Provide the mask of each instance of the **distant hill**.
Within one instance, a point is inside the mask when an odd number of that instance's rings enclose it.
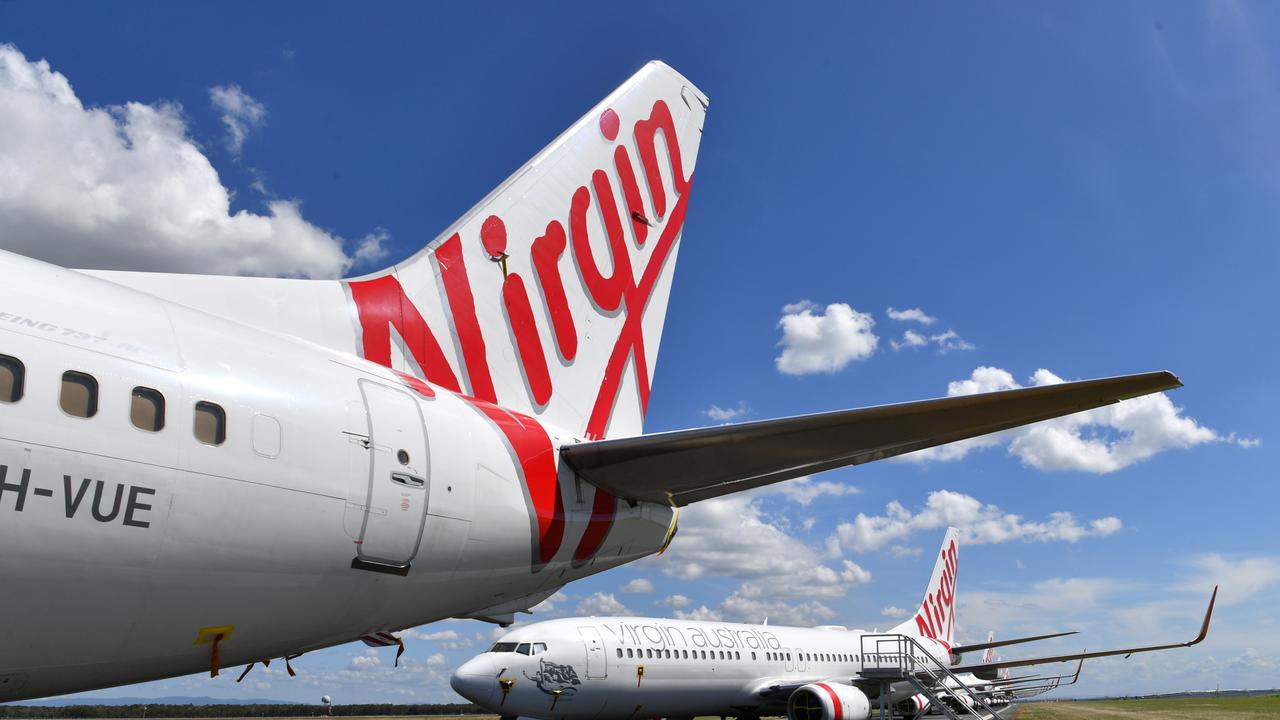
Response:
[[[205,696],[168,696],[155,698],[135,697],[59,697],[37,700],[8,703],[9,705],[41,707],[86,706],[157,705],[219,705],[223,704],[252,705],[262,704],[285,705],[300,704],[295,702],[276,699],[260,699],[217,698]]]

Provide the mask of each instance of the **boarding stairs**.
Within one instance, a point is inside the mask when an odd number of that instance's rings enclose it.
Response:
[[[951,720],[992,720],[998,717],[998,711],[990,706],[978,692],[966,685],[914,637],[900,634],[877,634],[861,636],[862,679],[879,681],[879,720],[891,720],[893,707],[890,699],[893,683],[907,683],[939,709]],[[945,683],[949,677],[955,686],[950,687]],[[944,701],[948,697],[954,700],[954,706]]]

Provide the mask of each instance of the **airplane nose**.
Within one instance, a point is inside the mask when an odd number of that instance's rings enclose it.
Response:
[[[473,703],[492,710],[498,706],[500,691],[496,668],[491,658],[487,654],[472,658],[456,669],[450,680],[451,687],[460,695]]]

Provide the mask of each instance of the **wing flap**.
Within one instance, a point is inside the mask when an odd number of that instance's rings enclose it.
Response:
[[[861,464],[1066,415],[1181,386],[1179,379],[1169,372],[1148,373],[762,421],[568,445],[561,447],[561,457],[582,479],[620,498],[682,505],[843,466]]]

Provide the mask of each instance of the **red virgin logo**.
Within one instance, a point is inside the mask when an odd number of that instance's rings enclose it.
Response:
[[[457,340],[458,364],[469,385],[468,397],[437,336],[394,274],[346,283],[355,308],[364,358],[391,367],[393,328],[428,382],[467,398],[497,426],[518,458],[538,536],[534,540],[534,566],[547,563],[559,548],[563,533],[563,500],[558,496],[555,460],[548,434],[532,418],[502,409],[494,384],[488,351],[476,307],[501,308],[509,337],[533,406],[542,409],[555,400],[550,351],[570,363],[578,356],[584,312],[623,319],[598,383],[598,391],[584,427],[566,429],[599,440],[607,429],[629,358],[635,365],[641,415],[646,411],[650,388],[642,323],[644,312],[683,225],[691,178],[685,174],[674,121],[666,102],[654,101],[648,118],[635,121],[632,135],[639,161],[638,169],[626,144],[617,141],[622,118],[612,109],[604,111],[598,124],[605,140],[613,144],[612,161],[624,207],[618,207],[611,173],[599,168],[565,200],[569,228],[553,218],[531,243],[515,245],[529,248],[527,257],[508,255],[511,246],[507,223],[497,214],[485,218],[474,238],[455,233],[434,250],[440,294]],[[587,562],[602,545],[614,515],[614,498],[597,490],[591,520],[573,556],[575,563]],[[464,259],[463,242],[479,243],[487,257],[501,264],[503,278],[499,295],[475,297],[471,272],[490,272],[490,268],[468,268]],[[598,212],[609,251],[608,263],[599,262],[592,249],[587,217]],[[550,337],[541,336],[529,287],[536,284],[544,304]],[[592,302],[572,307],[565,290],[568,281],[580,283]],[[628,246],[627,227],[636,245],[651,248],[643,267],[634,267]],[[668,161],[673,185],[671,207],[660,170],[662,159]],[[563,277],[560,260],[569,252],[576,277]],[[653,209],[650,217],[639,180],[641,175]],[[664,141],[661,155],[656,139],[660,131]],[[415,295],[433,289],[413,287]],[[499,413],[518,422],[499,421]]]

